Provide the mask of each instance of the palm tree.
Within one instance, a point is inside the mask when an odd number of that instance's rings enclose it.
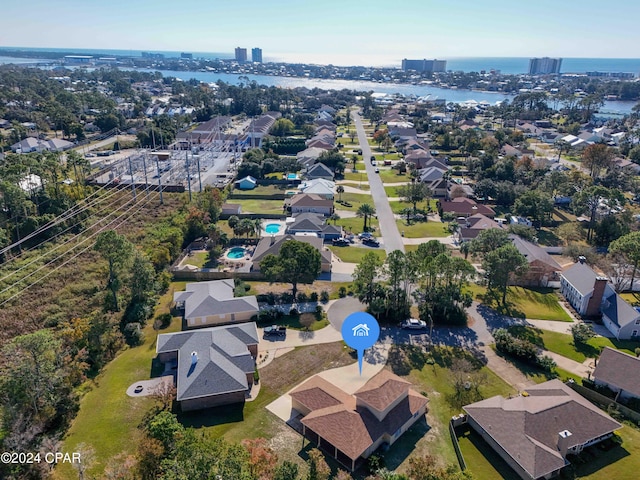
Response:
[[[262,220],[258,218],[257,218],[253,220],[254,228],[254,232],[257,238],[258,238],[261,236],[262,228]]]
[[[343,194],[345,190],[343,186],[342,185],[338,185],[336,189],[337,194],[338,192],[339,197],[338,201],[341,202],[342,200],[342,192]]]
[[[336,225],[337,221],[340,220],[341,217],[338,214],[334,213],[329,217],[329,220],[333,220],[334,221],[334,225]]]
[[[357,216],[359,217],[363,217],[364,221],[363,230],[367,232],[367,221],[371,216],[375,214],[375,210],[374,207],[367,203],[361,204],[357,211]]]

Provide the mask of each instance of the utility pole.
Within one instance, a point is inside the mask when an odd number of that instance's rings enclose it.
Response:
[[[187,177],[189,196],[189,202],[193,201],[192,200],[191,182],[190,169],[189,157],[189,153],[187,150],[186,155],[186,165]]]
[[[137,197],[135,186],[132,168],[131,156],[128,157],[129,170],[131,182],[133,197],[135,201]]]
[[[147,174],[146,159],[147,153],[146,155],[146,152],[142,154],[143,166],[144,170],[145,186],[146,193],[147,199],[149,196],[149,186]]]
[[[198,174],[199,188],[199,192],[202,192],[201,170],[200,167],[200,156],[199,154],[196,158],[197,164]]]
[[[163,201],[162,184],[161,174],[159,166],[159,160],[158,155],[155,156],[156,162],[157,171],[158,179],[158,183],[160,198],[160,204],[163,205]]]

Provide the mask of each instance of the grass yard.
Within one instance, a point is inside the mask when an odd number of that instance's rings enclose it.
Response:
[[[242,213],[267,213],[274,214],[283,213],[283,200],[238,199],[233,199],[232,202],[236,204],[240,204],[242,207]]]
[[[459,427],[456,431],[460,448],[464,457],[468,469],[476,480],[492,480],[500,478],[511,480],[519,480],[520,478],[516,473],[487,443],[475,430],[468,426],[464,428]]]
[[[394,198],[400,197],[400,195],[397,190],[400,187],[396,186],[386,186],[384,187],[387,197],[392,198],[396,197]]]
[[[395,183],[406,182],[410,181],[409,175],[405,174],[399,174],[398,171],[390,168],[382,168],[377,175],[379,175],[383,183]]]
[[[413,205],[411,203],[403,202],[399,200],[394,200],[389,202],[390,205],[393,212],[400,215],[405,208],[413,208]],[[432,211],[435,212],[437,211],[436,204],[437,200],[431,198],[428,205],[424,201],[417,204],[417,209],[424,209],[430,206]],[[395,187],[384,187],[387,188],[397,188]]]
[[[477,298],[490,307],[495,309],[501,313],[515,317],[533,319],[572,322],[571,318],[561,306],[557,292],[553,289],[549,288],[531,288],[515,287],[508,287],[506,307],[496,305],[495,301],[486,298],[486,289],[479,287],[475,294]]]
[[[340,180],[339,185],[348,186],[359,189],[365,191],[371,190],[370,189],[368,182],[362,181],[364,182],[354,181],[341,181]],[[338,196],[336,193],[336,200]]]
[[[264,195],[283,195],[290,187],[286,185],[259,185],[253,189],[249,190],[245,190],[235,189],[231,195],[229,195],[229,203],[236,203],[234,198],[234,194],[243,195],[259,196]],[[280,176],[276,179],[282,179],[282,175],[280,172]]]
[[[595,337],[589,340],[586,345],[581,345],[575,346],[572,335],[540,329],[534,327],[524,326],[513,326],[508,329],[514,334],[521,338],[525,338],[542,348],[566,357],[578,362],[582,363],[588,358],[594,358],[599,356],[601,350],[606,346],[620,350],[634,356],[634,349],[640,344],[636,342],[626,341],[620,341],[603,337]]]
[[[622,445],[613,448],[606,452],[596,448],[597,456],[586,463],[576,466],[576,476],[582,480],[598,480],[602,479],[633,480],[637,478],[640,467],[640,432],[637,427],[628,424],[618,431],[618,435],[622,440]]]
[[[122,352],[104,368],[103,372],[93,381],[88,382],[85,389],[87,391],[80,403],[80,409],[65,438],[62,451],[73,452],[81,442],[95,449],[95,465],[89,472],[97,474],[102,471],[110,459],[123,451],[131,454],[135,454],[140,434],[137,427],[154,402],[149,398],[131,398],[126,395],[126,389],[136,381],[150,378],[152,360],[155,356],[155,344],[158,333],[166,333],[179,331],[181,327],[181,318],[175,316],[170,327],[158,332],[153,329],[153,318],[144,329],[145,341],[141,346],[127,349]],[[166,294],[161,297],[157,305],[155,315],[168,312],[173,299],[173,292],[184,290],[186,282],[174,282]],[[63,479],[73,478],[77,476],[70,464],[59,464],[55,471],[54,478]]]
[[[342,226],[345,231],[351,233],[359,233],[363,231],[364,219],[359,217],[350,217],[348,218],[342,218],[336,222],[336,224]],[[370,218],[367,222],[370,230],[372,226],[376,232],[379,231],[379,224],[377,218]],[[335,212],[340,215],[339,211]]]
[[[342,200],[351,204],[351,207],[348,207],[342,204],[336,203],[334,205],[336,209],[346,210],[353,211],[357,211],[362,204],[367,203],[374,207],[374,201],[370,194],[364,194],[350,193],[346,192],[341,195]]]
[[[285,326],[288,328],[296,330],[315,331],[319,330],[329,325],[329,322],[325,315],[313,313],[304,313],[300,315],[285,315],[275,321],[270,320],[268,321],[263,321],[259,320],[256,324],[260,327],[263,327],[274,324]]]
[[[623,299],[631,305],[635,307],[636,306],[640,306],[640,293],[636,292],[630,292],[626,293],[623,293],[619,294]]]
[[[200,268],[213,268],[218,264],[214,261],[210,261],[209,256],[209,252],[205,251],[198,251],[193,253],[183,261],[183,264],[188,264],[196,266]]]
[[[430,430],[423,436],[404,448],[414,450],[416,455],[430,454],[437,457],[448,464],[458,465],[449,433],[448,422],[452,416],[461,412],[461,404],[467,404],[465,399],[456,400],[451,375],[450,365],[454,359],[468,355],[464,351],[447,348],[435,348],[432,355],[432,364],[426,362],[427,358],[416,349],[406,346],[392,348],[388,364],[393,372],[404,377],[413,383],[416,390],[428,396],[429,402],[427,420]],[[507,395],[516,391],[486,367],[481,367],[480,373],[486,375],[486,380],[480,388],[480,393],[483,398],[499,395]],[[401,446],[400,442],[392,446],[384,456],[389,468],[397,468],[401,471],[406,468],[407,452],[398,452]]]
[[[357,182],[363,181],[364,182],[368,182],[367,172],[363,169],[358,169],[358,172],[354,172],[349,168],[347,168],[343,175],[343,179],[348,181]]]
[[[396,222],[398,229],[401,233],[404,231],[404,236],[407,238],[443,237],[448,237],[450,233],[447,228],[447,224],[437,221],[432,221],[412,223],[411,225],[406,225],[404,220],[397,219]]]
[[[329,248],[341,261],[348,263],[360,263],[362,259],[367,253],[372,252],[376,255],[383,261],[386,259],[386,253],[384,250],[380,249],[369,248],[353,246],[344,247],[334,246],[329,246]]]

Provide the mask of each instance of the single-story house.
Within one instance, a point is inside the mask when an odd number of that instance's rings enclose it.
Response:
[[[300,191],[305,194],[314,194],[328,200],[333,200],[334,198],[335,182],[321,178],[317,178],[315,179],[302,182],[299,186]]]
[[[369,458],[382,444],[391,445],[401,437],[414,423],[423,418],[427,410],[428,399],[412,389],[410,383],[387,370],[382,370],[351,396],[328,381],[317,375],[297,387],[290,393],[293,409],[302,415],[301,423],[304,435],[343,465],[350,470],[354,470],[361,459]]]
[[[330,141],[323,138],[312,138],[306,142],[307,148],[319,148],[325,150],[331,150],[335,147],[335,143]]]
[[[55,151],[57,152],[66,150],[73,147],[74,143],[61,139],[53,139],[43,140],[33,137],[28,137],[10,146],[11,150],[15,153],[24,153],[48,151]]]
[[[430,189],[434,197],[445,197],[447,194],[448,186],[448,182],[445,178],[444,175],[447,170],[433,166],[428,167],[418,171],[418,180]]]
[[[561,284],[560,289],[561,293],[579,314],[588,317],[598,316],[600,313],[600,308],[608,279],[596,273],[582,260],[565,271],[560,275]]]
[[[515,285],[530,286],[547,286],[549,281],[557,281],[558,277],[558,272],[562,272],[562,267],[543,249],[539,246],[531,242],[527,241],[516,235],[510,235],[509,237],[516,248],[527,260],[529,268],[525,274],[515,277],[513,280]]]
[[[250,190],[254,189],[257,185],[257,181],[254,177],[250,176],[247,176],[235,182],[236,188],[240,189],[241,190]]]
[[[169,368],[175,369],[176,397],[183,412],[230,404],[244,402],[252,387],[259,340],[258,333],[254,321],[242,324],[213,327],[192,331],[162,334],[158,335],[156,347],[157,358]]]
[[[442,214],[449,213],[456,217],[469,217],[478,213],[490,218],[495,218],[495,211],[491,208],[485,205],[479,203],[469,198],[459,197],[460,198],[455,198],[449,201],[442,200],[438,201],[438,207]]]
[[[255,249],[251,259],[252,263],[252,270],[256,272],[260,270],[260,262],[265,256],[271,254],[278,255],[283,244],[287,241],[294,240],[311,244],[315,248],[321,253],[321,272],[331,272],[331,265],[332,255],[330,250],[324,247],[322,239],[316,236],[296,236],[288,234],[286,235],[264,237],[260,240]]]
[[[255,296],[234,297],[234,279],[224,279],[204,282],[190,283],[186,285],[186,291],[174,292],[174,301],[178,309],[183,309],[186,328],[200,328],[206,326],[229,324],[249,321],[259,310],[257,300]]]
[[[292,215],[305,212],[318,213],[328,216],[332,215],[334,210],[332,199],[327,199],[315,194],[308,194],[304,193],[295,195],[285,200],[285,202],[291,209]]]
[[[640,358],[606,346],[602,351],[593,374],[593,379],[596,385],[607,387],[618,394],[616,400],[627,400],[631,398],[640,399]]]
[[[457,241],[461,243],[472,240],[478,236],[484,230],[495,228],[502,228],[502,225],[492,219],[481,214],[475,214],[458,221],[458,227],[454,235]]]
[[[508,399],[501,396],[496,396],[463,407],[468,423],[523,480],[554,478],[568,464],[567,455],[580,453],[584,448],[598,443],[612,436],[622,425],[610,417],[568,386],[555,379],[544,383],[528,387],[526,391],[517,396]]]
[[[602,321],[605,327],[619,340],[640,340],[640,312],[624,300],[613,288],[610,284],[607,284],[603,297],[601,301],[600,310],[602,314]]]
[[[315,164],[318,159],[323,152],[327,151],[327,149],[314,147],[310,147],[296,154],[296,158],[299,163],[307,167]]]
[[[513,225],[520,225],[530,227],[532,226],[532,222],[528,218],[519,216],[511,216],[510,219],[510,224]]]
[[[286,233],[292,235],[304,233],[314,233],[319,237],[326,241],[328,241],[342,237],[343,232],[341,226],[332,225],[328,225],[324,216],[319,214],[311,213],[302,213],[287,221],[287,226]]]
[[[304,176],[308,180],[320,179],[331,180],[331,182],[334,178],[334,172],[328,167],[322,163],[317,163],[308,167]]]

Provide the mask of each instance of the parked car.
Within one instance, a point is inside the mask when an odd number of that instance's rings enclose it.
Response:
[[[373,238],[373,236],[371,233],[367,232],[363,232],[358,235],[358,237],[362,240],[364,240],[366,238]]]
[[[343,238],[337,238],[332,240],[332,244],[336,246],[349,246],[350,244],[350,243],[347,239]]]
[[[379,247],[380,245],[379,241],[376,239],[372,237],[367,237],[369,238],[364,238],[362,241],[362,243],[368,246],[375,247]]]
[[[375,168],[375,173],[379,173],[379,168]]]
[[[286,334],[286,327],[284,326],[272,325],[273,326],[268,326],[264,328],[264,335],[267,336],[285,336]]]
[[[377,162],[374,160],[372,160],[371,163],[372,166],[377,166]]]
[[[408,318],[410,319],[406,319],[401,325],[401,328],[406,329],[418,330],[422,329],[426,329],[427,326],[425,321],[413,318]]]

